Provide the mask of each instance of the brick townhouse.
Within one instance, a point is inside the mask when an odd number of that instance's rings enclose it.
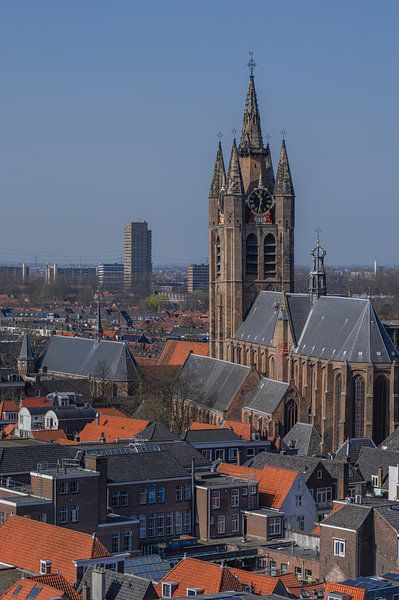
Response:
[[[233,429],[227,428],[215,429],[190,429],[185,432],[183,439],[187,441],[202,453],[205,458],[210,461],[221,460],[225,462],[237,463],[238,462],[242,464],[262,452],[271,450],[271,442],[262,438],[258,432],[252,434],[249,440],[242,439]]]

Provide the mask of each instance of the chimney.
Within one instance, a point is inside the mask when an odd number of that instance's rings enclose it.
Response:
[[[381,466],[377,468],[377,487],[380,489],[382,489],[383,481],[383,469]]]
[[[237,453],[236,458],[237,462],[237,466],[241,466],[242,464],[242,451],[241,449],[237,449]]]
[[[90,587],[86,580],[82,587],[82,591],[81,593],[83,600],[91,600],[90,597]]]
[[[92,570],[92,600],[105,600],[105,590],[106,576],[105,569],[97,567]]]
[[[97,425],[99,425],[100,419],[100,415],[97,411],[96,413],[95,420]]]

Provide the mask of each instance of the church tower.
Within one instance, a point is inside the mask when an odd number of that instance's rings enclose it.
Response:
[[[245,317],[260,290],[294,291],[294,212],[295,198],[286,145],[283,138],[276,178],[275,180],[269,143],[264,146],[254,78],[255,63],[251,54],[249,64],[250,76],[239,146],[234,136],[227,175],[225,170],[222,146],[219,140],[209,198],[210,327],[210,352],[213,357],[226,359],[226,341],[233,336]]]

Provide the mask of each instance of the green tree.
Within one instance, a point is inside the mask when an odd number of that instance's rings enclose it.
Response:
[[[165,305],[167,301],[167,298],[163,295],[155,293],[154,293],[144,299],[144,304],[145,308],[151,312],[159,312]]]

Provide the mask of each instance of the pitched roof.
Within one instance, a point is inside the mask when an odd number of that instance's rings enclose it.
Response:
[[[358,504],[344,504],[339,509],[331,511],[320,524],[321,527],[325,525],[351,530],[359,530],[372,510],[372,507]]]
[[[315,454],[320,453],[322,438],[314,425],[306,423],[297,422],[285,436],[282,440],[281,445],[282,448],[292,449],[294,448],[298,450],[298,456],[312,456]]]
[[[180,373],[179,377],[182,382],[187,385],[187,398],[193,402],[206,406],[217,411],[223,412],[229,405],[232,400],[244,383],[251,371],[250,367],[244,366],[229,362],[208,357],[191,354],[188,358]]]
[[[399,451],[399,429],[398,427],[384,440],[383,440],[379,446],[380,449],[394,451]]]
[[[26,332],[22,334],[21,347],[20,353],[18,357],[18,360],[28,361],[30,360],[34,360],[33,354],[30,341],[28,336]]]
[[[371,475],[378,475],[378,469],[382,467],[382,489],[388,489],[388,484],[389,466],[395,466],[399,464],[399,451],[383,450],[380,448],[367,447],[363,446],[360,451],[359,457],[357,463],[359,469],[365,481],[371,482]]]
[[[352,596],[352,600],[364,600],[366,593],[366,589],[361,587],[348,585],[341,583],[336,583],[331,581],[327,581],[325,591],[326,596],[327,598],[327,593],[331,593],[335,592],[341,594]]]
[[[158,597],[151,581],[145,578],[133,575],[120,573],[106,570],[104,574],[105,580],[105,596],[106,600],[156,600]],[[85,572],[83,577],[79,585],[78,591],[83,595],[83,589],[86,584],[92,589],[92,578],[93,568],[89,567]]]
[[[38,573],[40,569],[40,560],[47,559],[52,560],[52,567],[55,571],[59,571],[70,583],[76,583],[76,570],[72,560],[106,557],[111,555],[98,539],[93,536],[18,516],[10,516],[0,527],[0,562],[16,566],[27,570],[33,573]]]
[[[222,429],[222,426],[199,422],[192,421],[189,425],[188,429],[193,431],[204,430],[213,430]]]
[[[252,430],[252,426],[248,423],[244,423],[233,421],[223,421],[223,427],[231,428],[236,435],[242,439],[246,441],[251,441]]]
[[[100,414],[98,418],[89,423],[87,423],[80,433],[79,438],[81,442],[95,442],[105,438],[107,443],[113,442],[118,439],[125,439],[133,437],[144,430],[149,424],[149,420],[140,420],[127,417],[119,417]]]
[[[115,407],[111,406],[112,407],[106,407],[98,408],[97,410],[99,414],[111,416],[123,417],[127,416],[123,412]]]
[[[108,479],[113,482],[136,481],[150,481],[160,479],[165,479],[179,477],[189,477],[186,469],[175,459],[171,453],[165,450],[161,450],[151,452],[120,454],[108,457],[107,466]]]
[[[241,585],[237,577],[235,577],[229,568],[216,564],[192,558],[183,558],[161,581],[156,587],[158,594],[162,595],[162,582],[176,582],[177,586],[172,595],[174,597],[182,597],[187,596],[187,588],[202,588],[204,594],[209,594],[230,591],[239,590]]]
[[[55,598],[68,597],[72,600],[81,600],[80,595],[75,593],[73,597],[69,596],[66,591],[62,591],[62,595],[59,590],[43,582],[38,582],[30,578],[22,578],[16,582],[1,596],[1,600],[16,600],[28,598],[30,594],[39,600],[51,600]],[[72,585],[71,588],[73,590]]]
[[[258,482],[259,486],[260,501],[264,505],[279,509],[282,505],[298,475],[298,471],[295,471],[272,467],[264,467],[260,470],[242,466],[234,465],[226,463],[221,463],[218,468],[218,472],[234,477],[248,479],[252,478]]]
[[[36,583],[42,583],[46,585],[50,586],[54,589],[64,592],[70,600],[81,600],[81,596],[76,590],[61,574],[57,573],[50,573],[50,574],[34,576],[29,578]]]
[[[46,428],[41,430],[33,430],[32,435],[33,439],[39,440],[41,441],[58,442],[59,440],[63,440],[68,439],[63,429],[52,430],[52,429],[47,430]]]
[[[39,369],[46,368],[49,373],[69,374],[74,376],[99,378],[103,377],[108,380],[124,382],[139,379],[138,373],[134,359],[125,342],[117,341],[100,340],[88,338],[59,336],[55,335],[50,340],[39,360]]]
[[[288,383],[277,381],[263,377],[262,376],[255,388],[248,396],[243,407],[270,415],[274,413],[290,386]]]
[[[356,464],[362,447],[369,447],[374,448],[376,447],[372,439],[368,438],[349,438],[345,440],[345,441],[337,451],[335,455],[336,460],[349,460],[352,464]]]
[[[206,342],[195,342],[169,339],[167,340],[159,357],[158,361],[158,365],[181,366],[184,364],[191,352],[192,353],[198,355],[205,356],[209,356],[209,344]]]
[[[184,439],[189,442],[193,444],[197,443],[214,442],[237,441],[239,440],[239,438],[232,429],[202,429],[198,430],[187,430],[184,435]]]
[[[55,462],[64,458],[70,458],[69,453],[62,446],[55,444],[41,443],[34,440],[25,441],[21,444],[21,440],[13,440],[4,445],[0,445],[0,475],[11,475],[15,473],[28,473],[37,469],[37,463]]]
[[[152,423],[136,435],[143,440],[160,441],[173,441],[178,439],[178,437],[164,426],[160,424],[156,423]]]
[[[54,402],[46,397],[24,397],[26,398],[21,399],[21,407],[30,408],[43,407],[47,407],[52,406],[53,403]]]
[[[393,503],[385,506],[375,507],[375,511],[395,530],[398,535],[399,533],[399,505],[397,502],[393,502]]]
[[[280,582],[280,578],[247,571],[243,569],[229,567],[230,571],[239,579],[240,583],[246,586],[250,586],[252,592],[256,594],[266,595],[274,593]]]

